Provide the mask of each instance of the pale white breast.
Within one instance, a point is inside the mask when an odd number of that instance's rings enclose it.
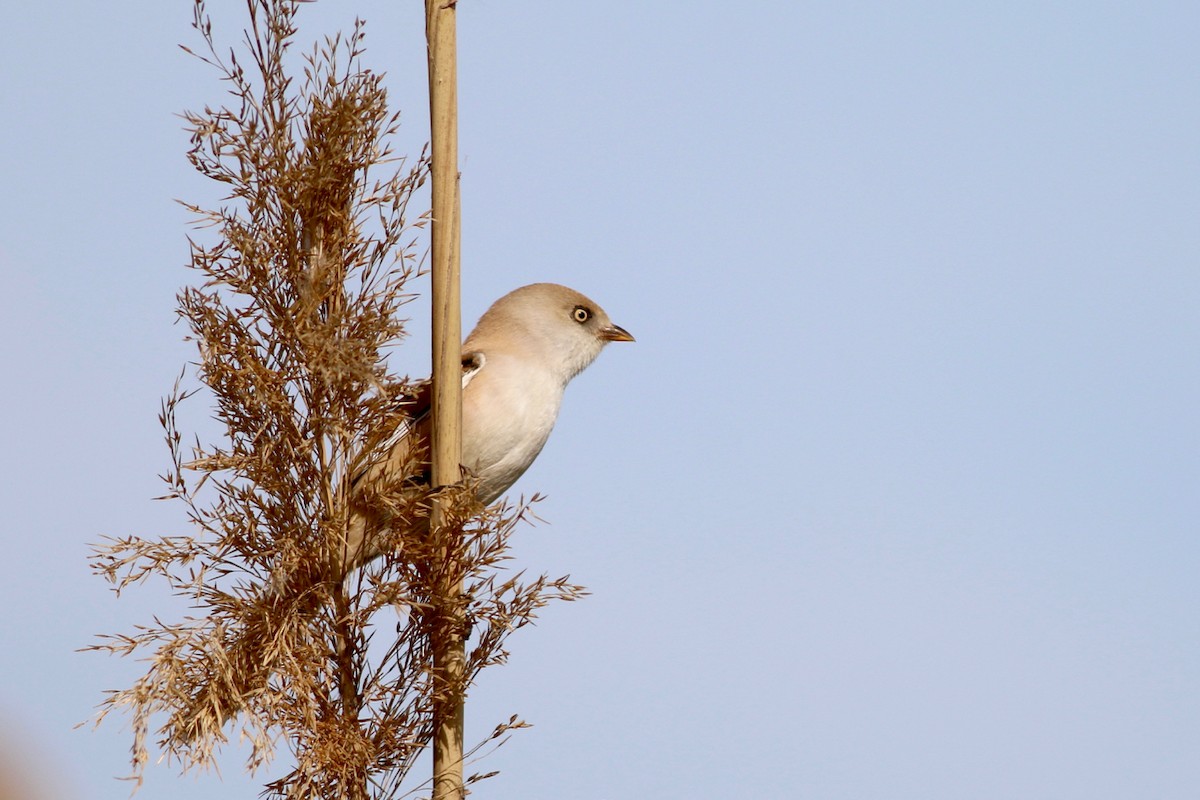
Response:
[[[486,503],[492,502],[510,487],[529,467],[543,448],[552,430],[560,407],[564,386],[560,377],[543,369],[531,367],[529,360],[501,354],[488,354],[484,365],[472,378],[464,393],[463,404],[463,462],[480,480],[480,499]]]

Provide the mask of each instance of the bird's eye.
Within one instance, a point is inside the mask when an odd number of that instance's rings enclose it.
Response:
[[[577,306],[573,309],[572,316],[575,321],[582,324],[588,321],[591,316],[590,310],[582,306]]]

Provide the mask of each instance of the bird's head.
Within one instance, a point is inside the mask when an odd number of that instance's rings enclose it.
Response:
[[[623,328],[613,323],[606,312],[597,304],[582,294],[564,286],[548,283],[536,283],[516,289],[495,302],[482,317],[466,343],[465,348],[478,348],[486,354],[490,349],[510,350],[535,357],[551,368],[561,373],[564,383],[587,367],[608,342],[632,342],[635,338]]]

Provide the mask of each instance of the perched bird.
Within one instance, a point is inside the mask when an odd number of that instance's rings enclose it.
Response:
[[[500,298],[485,312],[463,345],[462,464],[474,481],[478,500],[485,505],[497,499],[530,467],[550,436],[567,384],[591,363],[609,342],[635,341],[632,335],[611,321],[603,309],[582,294],[561,285],[541,283],[521,287]],[[266,622],[243,629],[224,647],[230,668],[218,671],[220,680],[210,680],[175,717],[172,725],[182,740],[190,741],[202,731],[218,728],[244,705],[245,695],[262,687],[272,671],[261,655],[272,632]],[[369,454],[368,465],[353,481],[352,495],[362,497],[411,470],[413,458],[425,458],[429,433],[428,407],[413,399],[408,417],[379,453]],[[427,517],[399,520],[375,512],[351,496],[351,514],[338,570],[342,577],[381,553],[376,542],[380,529],[399,524],[428,526]],[[293,575],[277,583],[272,592],[275,601],[284,602],[304,591],[305,577]]]
[[[540,283],[518,288],[498,300],[485,312],[463,345],[462,464],[476,482],[477,500],[486,505],[497,499],[529,468],[546,443],[558,414],[565,388],[572,379],[590,365],[608,342],[635,341],[633,336],[610,320],[602,308],[580,293],[558,284]],[[389,452],[355,481],[359,486],[396,474],[405,467],[414,449],[427,450],[429,421],[426,397],[424,406],[418,401],[398,440],[390,445]],[[366,539],[374,522],[365,513],[351,519],[346,544],[346,572],[378,554]]]

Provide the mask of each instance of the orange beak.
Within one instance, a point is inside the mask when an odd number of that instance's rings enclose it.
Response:
[[[627,331],[618,325],[611,324],[604,327],[599,330],[599,335],[601,339],[612,342],[633,342],[637,340]]]

